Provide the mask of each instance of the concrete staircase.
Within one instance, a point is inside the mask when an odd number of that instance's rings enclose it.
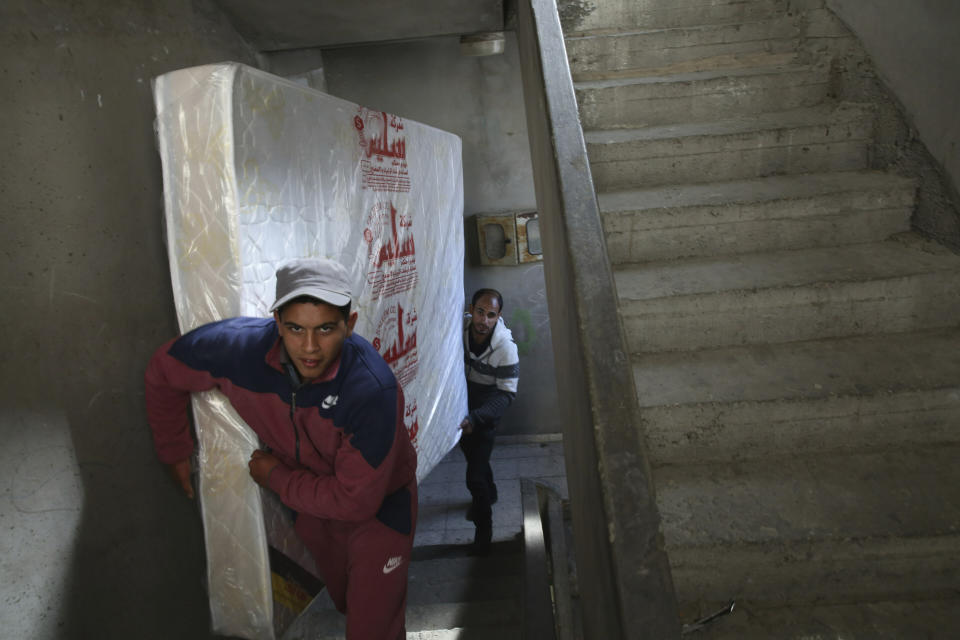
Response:
[[[917,183],[889,172],[876,160],[877,104],[843,102],[839,59],[860,56],[858,44],[818,0],[598,0],[596,10],[567,21],[566,42],[631,356],[675,584],[685,620],[709,612],[719,603],[736,598],[755,611],[780,609],[779,616],[800,630],[822,603],[839,606],[868,626],[879,604],[926,600],[936,611],[960,611],[960,545],[960,257],[910,231]],[[751,638],[750,625],[742,620],[734,637]],[[795,637],[759,632],[755,637]]]
[[[522,539],[493,543],[490,557],[480,558],[466,556],[466,545],[434,545],[414,548],[409,573],[406,623],[408,640],[520,640],[522,575],[524,563]],[[345,617],[335,610],[330,599],[322,593],[284,635],[283,640],[342,640],[345,636]]]

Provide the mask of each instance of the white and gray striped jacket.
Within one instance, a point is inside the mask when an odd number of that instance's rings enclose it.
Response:
[[[496,325],[487,348],[478,356],[474,355],[469,348],[469,321],[467,321],[463,334],[465,368],[468,390],[469,419],[474,426],[491,428],[495,426],[515,396],[518,388],[519,364],[518,350],[511,333],[500,317]]]

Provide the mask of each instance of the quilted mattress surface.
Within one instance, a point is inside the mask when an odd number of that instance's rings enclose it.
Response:
[[[243,65],[226,63],[174,71],[155,79],[154,92],[165,195],[165,225],[176,310],[181,332],[211,321],[240,315],[265,317],[274,297],[275,271],[284,261],[299,257],[327,257],[341,261],[352,275],[355,306],[360,315],[355,331],[369,340],[391,366],[406,393],[405,424],[419,454],[418,477],[422,479],[455,444],[466,403],[460,330],[463,312],[463,198],[460,138],[404,118],[360,106]],[[214,391],[193,396],[198,442],[199,489],[206,539],[211,612],[216,633],[249,638],[272,638],[283,629],[280,613],[274,611],[267,542],[314,573],[312,562],[292,533],[285,511],[267,503],[247,473],[247,461],[258,439],[222,396]]]

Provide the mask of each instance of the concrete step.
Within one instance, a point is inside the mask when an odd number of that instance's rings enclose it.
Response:
[[[800,455],[842,452],[896,450],[903,447],[960,442],[956,425],[960,423],[960,331],[952,330],[883,335],[645,355],[635,359],[633,370],[651,462],[656,466],[689,462],[725,462],[762,459],[787,451]]]
[[[913,180],[879,172],[865,171],[778,176],[722,183],[670,186],[651,189],[600,193],[599,198],[609,256],[614,265],[684,258],[873,242],[878,242],[897,232],[907,231],[914,204],[916,184]]]
[[[443,603],[466,603],[499,600],[511,595],[519,598],[521,586],[519,575],[513,574],[494,576],[468,575],[460,578],[446,577],[440,574],[428,580],[412,574],[408,590],[408,599],[411,604],[416,603],[427,605]],[[518,557],[514,562],[514,568],[521,566],[522,559]]]
[[[732,24],[792,15],[807,9],[815,9],[823,6],[823,0],[674,0],[657,2],[630,0],[604,0],[604,2],[586,3],[581,15],[568,20],[566,30],[568,36],[601,34],[633,27],[643,27],[648,29],[682,27],[710,24]]]
[[[886,242],[653,263],[622,268],[614,272],[621,315],[631,353],[700,349],[735,345],[789,342],[841,336],[913,331],[957,325],[960,314],[960,257],[938,245],[907,234]]]
[[[803,457],[793,456],[741,463],[666,466],[656,470],[657,498],[678,598],[681,602],[711,602],[743,598],[772,604],[885,600],[956,595],[960,572],[960,465],[956,464],[960,451],[958,444],[892,452]]]
[[[872,131],[873,110],[867,106],[852,104],[826,105],[818,107],[739,117],[720,121],[629,129],[613,129],[584,132],[595,186],[598,192],[652,187],[660,185],[730,181],[777,174],[860,170],[866,168]]]
[[[623,31],[611,34],[567,37],[565,42],[572,73],[575,81],[605,78],[606,73],[628,71],[636,75],[649,75],[649,70],[708,70],[718,61],[760,54],[795,54],[799,47],[800,23],[796,16],[785,16],[774,19],[736,24],[715,24],[693,27],[637,31]]]
[[[608,80],[628,80],[640,78],[649,78],[696,73],[744,70],[755,68],[769,68],[815,62],[820,57],[804,54],[802,62],[796,52],[776,53],[759,52],[755,53],[734,54],[717,56],[706,61],[694,60],[687,63],[675,64],[665,67],[642,69],[627,69],[597,73],[580,73],[575,76],[576,83],[598,82]]]
[[[523,562],[521,540],[513,540],[492,543],[490,556],[483,558],[467,556],[465,545],[435,545],[414,548],[408,575],[406,627],[408,639],[443,640],[450,638],[481,640],[519,639],[521,580]],[[321,593],[285,634],[283,640],[332,639],[345,637],[345,619],[335,608],[326,593]]]
[[[408,604],[406,614],[407,639],[445,640],[449,638],[479,640],[520,639],[520,612],[518,599],[501,599],[492,601],[465,603],[446,603],[430,605]],[[285,633],[282,640],[344,640],[346,631],[345,617],[333,608],[313,610],[305,621],[305,626]]]
[[[519,598],[521,587],[520,583],[523,558],[519,541],[495,542],[490,556],[483,558],[469,557],[466,545],[441,545],[415,548],[409,572],[408,603],[413,604],[462,603],[497,600],[507,597]]]
[[[586,129],[631,128],[689,122],[701,122],[716,118],[718,114],[755,114],[814,106],[827,99],[828,80],[826,67],[792,66],[750,67],[745,69],[719,70],[663,76],[582,82],[575,85],[582,127]]]
[[[960,608],[960,596],[934,600],[870,602],[834,605],[830,604],[766,608],[760,603],[738,600],[732,613],[716,620],[695,633],[697,640],[804,640],[831,638],[874,640],[924,639],[933,640],[951,640],[956,633],[956,625]],[[705,613],[693,613],[683,616],[682,620],[696,620],[719,610],[718,606],[697,607]]]
[[[838,56],[843,56],[851,54],[864,55],[859,42],[833,12],[825,8],[805,11],[802,16],[803,24],[803,34],[801,42],[801,59],[828,60]]]
[[[406,640],[521,640],[521,631],[515,627],[489,627],[487,628],[456,628],[415,632],[407,631]]]

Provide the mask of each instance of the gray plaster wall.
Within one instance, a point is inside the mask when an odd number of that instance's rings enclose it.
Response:
[[[955,199],[960,184],[960,50],[960,4],[954,0],[913,0],[909,3],[898,0],[827,0],[827,4],[847,25],[861,41],[880,78],[900,102],[910,123],[917,131],[922,141],[945,175]],[[957,245],[956,221],[951,224],[933,222],[930,227],[945,227],[949,230],[941,233],[950,244]]]
[[[0,5],[0,284],[7,305],[0,321],[0,475],[4,492],[0,501],[0,638],[41,640],[57,638],[139,639],[204,638],[210,634],[203,584],[203,547],[196,505],[178,494],[154,455],[143,408],[142,373],[151,351],[176,332],[167,264],[161,232],[162,194],[159,161],[153,129],[151,78],[175,68],[233,59],[255,65],[255,56],[208,0],[113,0],[109,2],[6,0]]]
[[[472,214],[532,210],[536,207],[516,40],[512,33],[507,33],[504,54],[485,57],[467,57],[460,54],[459,37],[441,37],[409,42],[324,50],[323,57],[327,88],[333,95],[415,120],[460,135],[463,147],[465,225],[473,224]],[[493,287],[504,293],[504,320],[513,332],[519,347],[521,371],[518,396],[501,423],[501,434],[536,434],[560,432],[555,378],[542,263],[511,267],[479,267],[469,246],[465,275],[465,301],[479,287]]]

